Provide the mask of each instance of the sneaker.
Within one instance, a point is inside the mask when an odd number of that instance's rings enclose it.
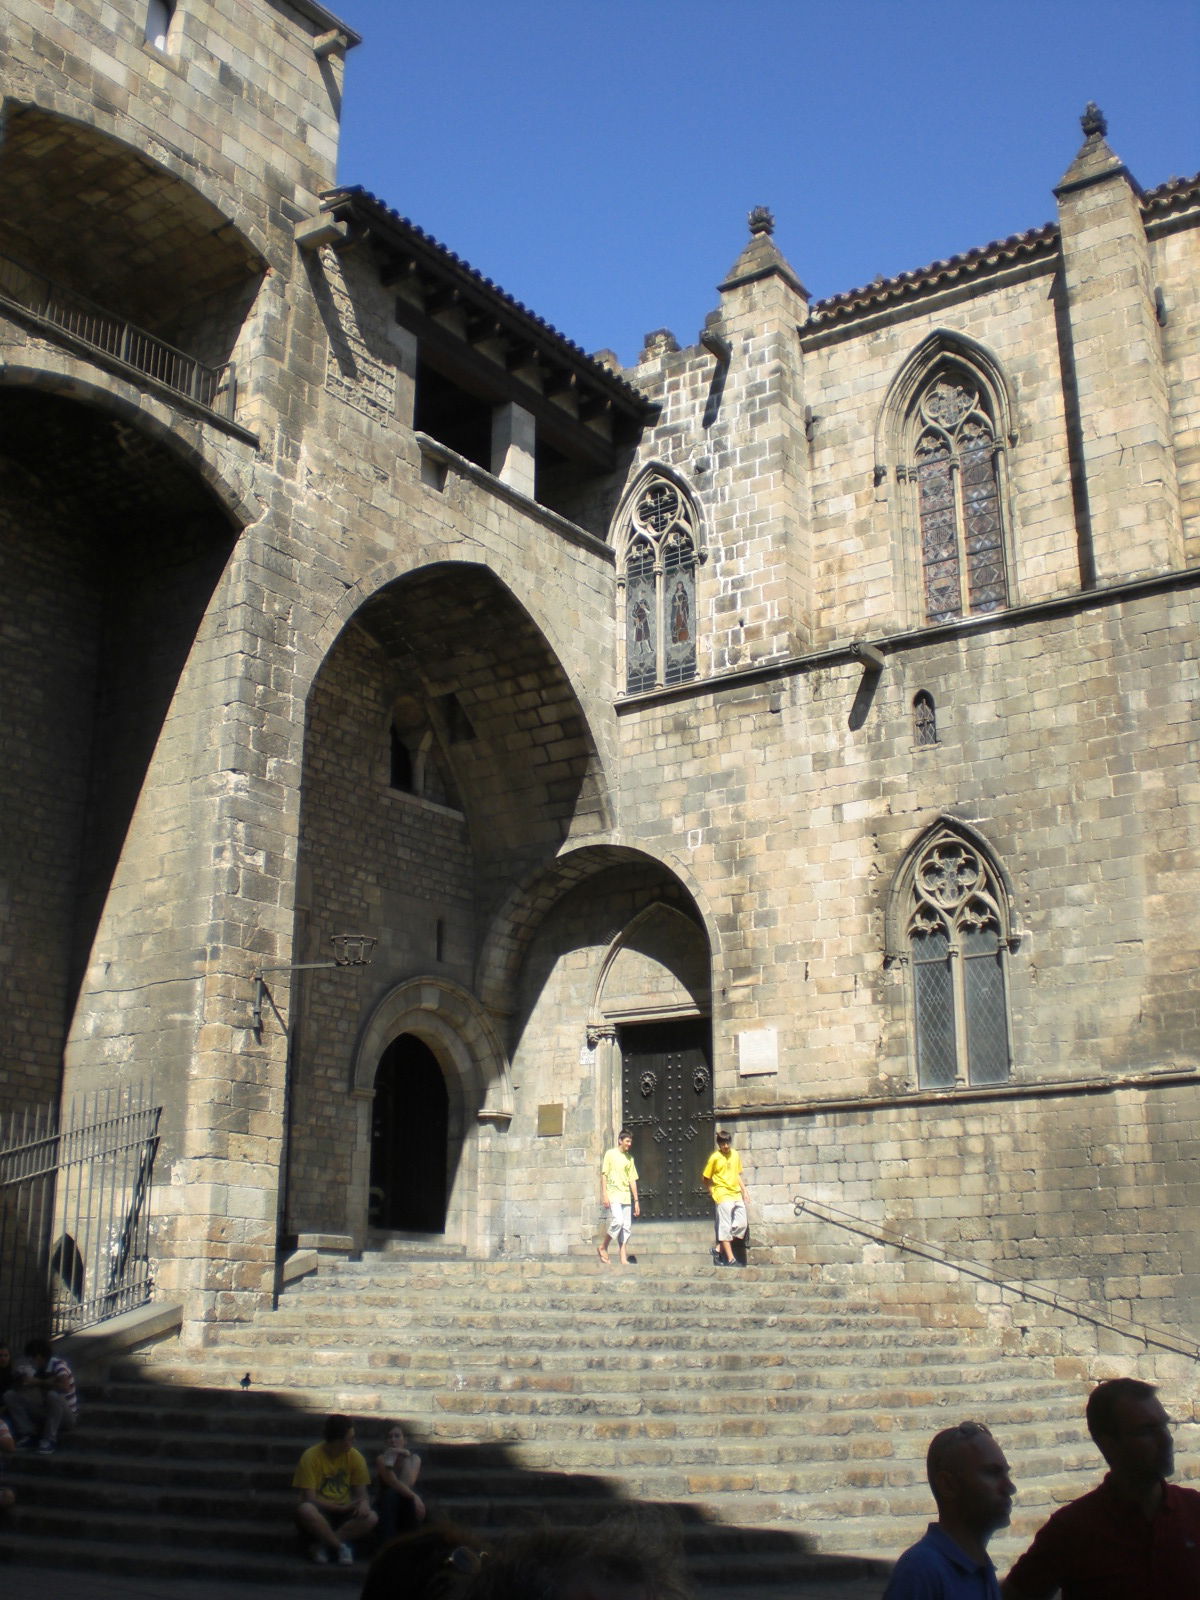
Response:
[[[336,1559],[338,1566],[348,1567],[353,1565],[354,1561],[354,1555],[351,1547],[347,1543],[342,1543],[339,1548]]]
[[[329,1564],[331,1552],[325,1544],[317,1542],[310,1546],[310,1559],[317,1564]]]
[[[18,1450],[32,1450],[35,1446],[37,1442],[33,1435],[22,1435],[16,1439],[15,1443]]]
[[[55,1453],[57,1447],[56,1441],[42,1437],[37,1444],[38,1453],[45,1454]]]

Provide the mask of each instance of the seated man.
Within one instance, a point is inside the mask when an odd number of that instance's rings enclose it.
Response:
[[[73,1426],[77,1416],[77,1399],[74,1379],[67,1361],[52,1355],[50,1345],[45,1339],[33,1338],[25,1346],[25,1359],[17,1364],[15,1384],[2,1396],[20,1447],[29,1448],[36,1440],[39,1451],[49,1454],[56,1449],[59,1434]]]
[[[351,1541],[373,1530],[378,1520],[368,1501],[369,1472],[364,1457],[353,1447],[354,1426],[346,1416],[332,1415],[325,1420],[322,1443],[305,1450],[295,1472],[292,1485],[301,1492],[295,1518],[302,1533],[312,1541],[310,1551],[313,1561],[350,1566],[355,1561]]]

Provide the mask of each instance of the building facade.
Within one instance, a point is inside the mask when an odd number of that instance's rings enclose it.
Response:
[[[718,1116],[744,1151],[761,1228],[781,1249],[805,1235],[796,1200],[818,1201],[1080,1299],[1183,1328],[1200,1307],[1189,1243],[1200,1220],[1198,621],[1200,614],[1200,179],[1140,189],[1090,107],[1050,225],[815,303],[759,211],[694,345],[656,331],[633,370],[584,352],[373,195],[334,183],[342,63],[356,36],[310,0],[12,1],[1,24],[0,323],[3,813],[0,1094],[12,1108],[115,1083],[150,1082],[164,1111],[153,1204],[158,1291],[183,1298],[191,1338],[264,1303],[282,1248],[361,1249],[388,1231],[434,1232],[480,1255],[565,1253],[594,1238],[598,1157],[621,1121],[633,1126],[648,1217],[705,1215],[699,1172]],[[369,966],[349,962],[341,934],[374,940]]]

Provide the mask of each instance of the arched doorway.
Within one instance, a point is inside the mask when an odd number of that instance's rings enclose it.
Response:
[[[384,1051],[376,1071],[372,1118],[369,1222],[373,1228],[436,1233],[445,1232],[448,1152],[449,1099],[444,1075],[435,1055],[426,1044],[411,1034],[401,1034]]]

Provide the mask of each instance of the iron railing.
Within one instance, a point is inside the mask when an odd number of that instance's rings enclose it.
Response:
[[[89,347],[129,367],[219,415],[233,419],[236,400],[236,383],[233,363],[210,367],[73,291],[62,288],[47,277],[6,256],[0,255],[0,301],[6,301]]]
[[[0,1119],[0,1331],[19,1349],[27,1337],[53,1335],[91,1326],[139,1307],[149,1301],[153,1284],[149,1250],[150,1190],[162,1107],[148,1103],[140,1087],[97,1091],[74,1099],[61,1119],[57,1107],[44,1107]]]
[[[1107,1308],[1102,1309],[1032,1282],[1006,1279],[984,1264],[959,1256],[930,1241],[916,1239],[886,1225],[878,1224],[802,1194],[793,1199],[793,1213],[798,1219],[805,1214],[894,1249],[930,1260],[1001,1290],[1015,1298],[1044,1305],[1086,1324],[1122,1335],[1145,1346],[1164,1350],[1200,1361],[1200,1344],[1183,1334],[1128,1318]]]

